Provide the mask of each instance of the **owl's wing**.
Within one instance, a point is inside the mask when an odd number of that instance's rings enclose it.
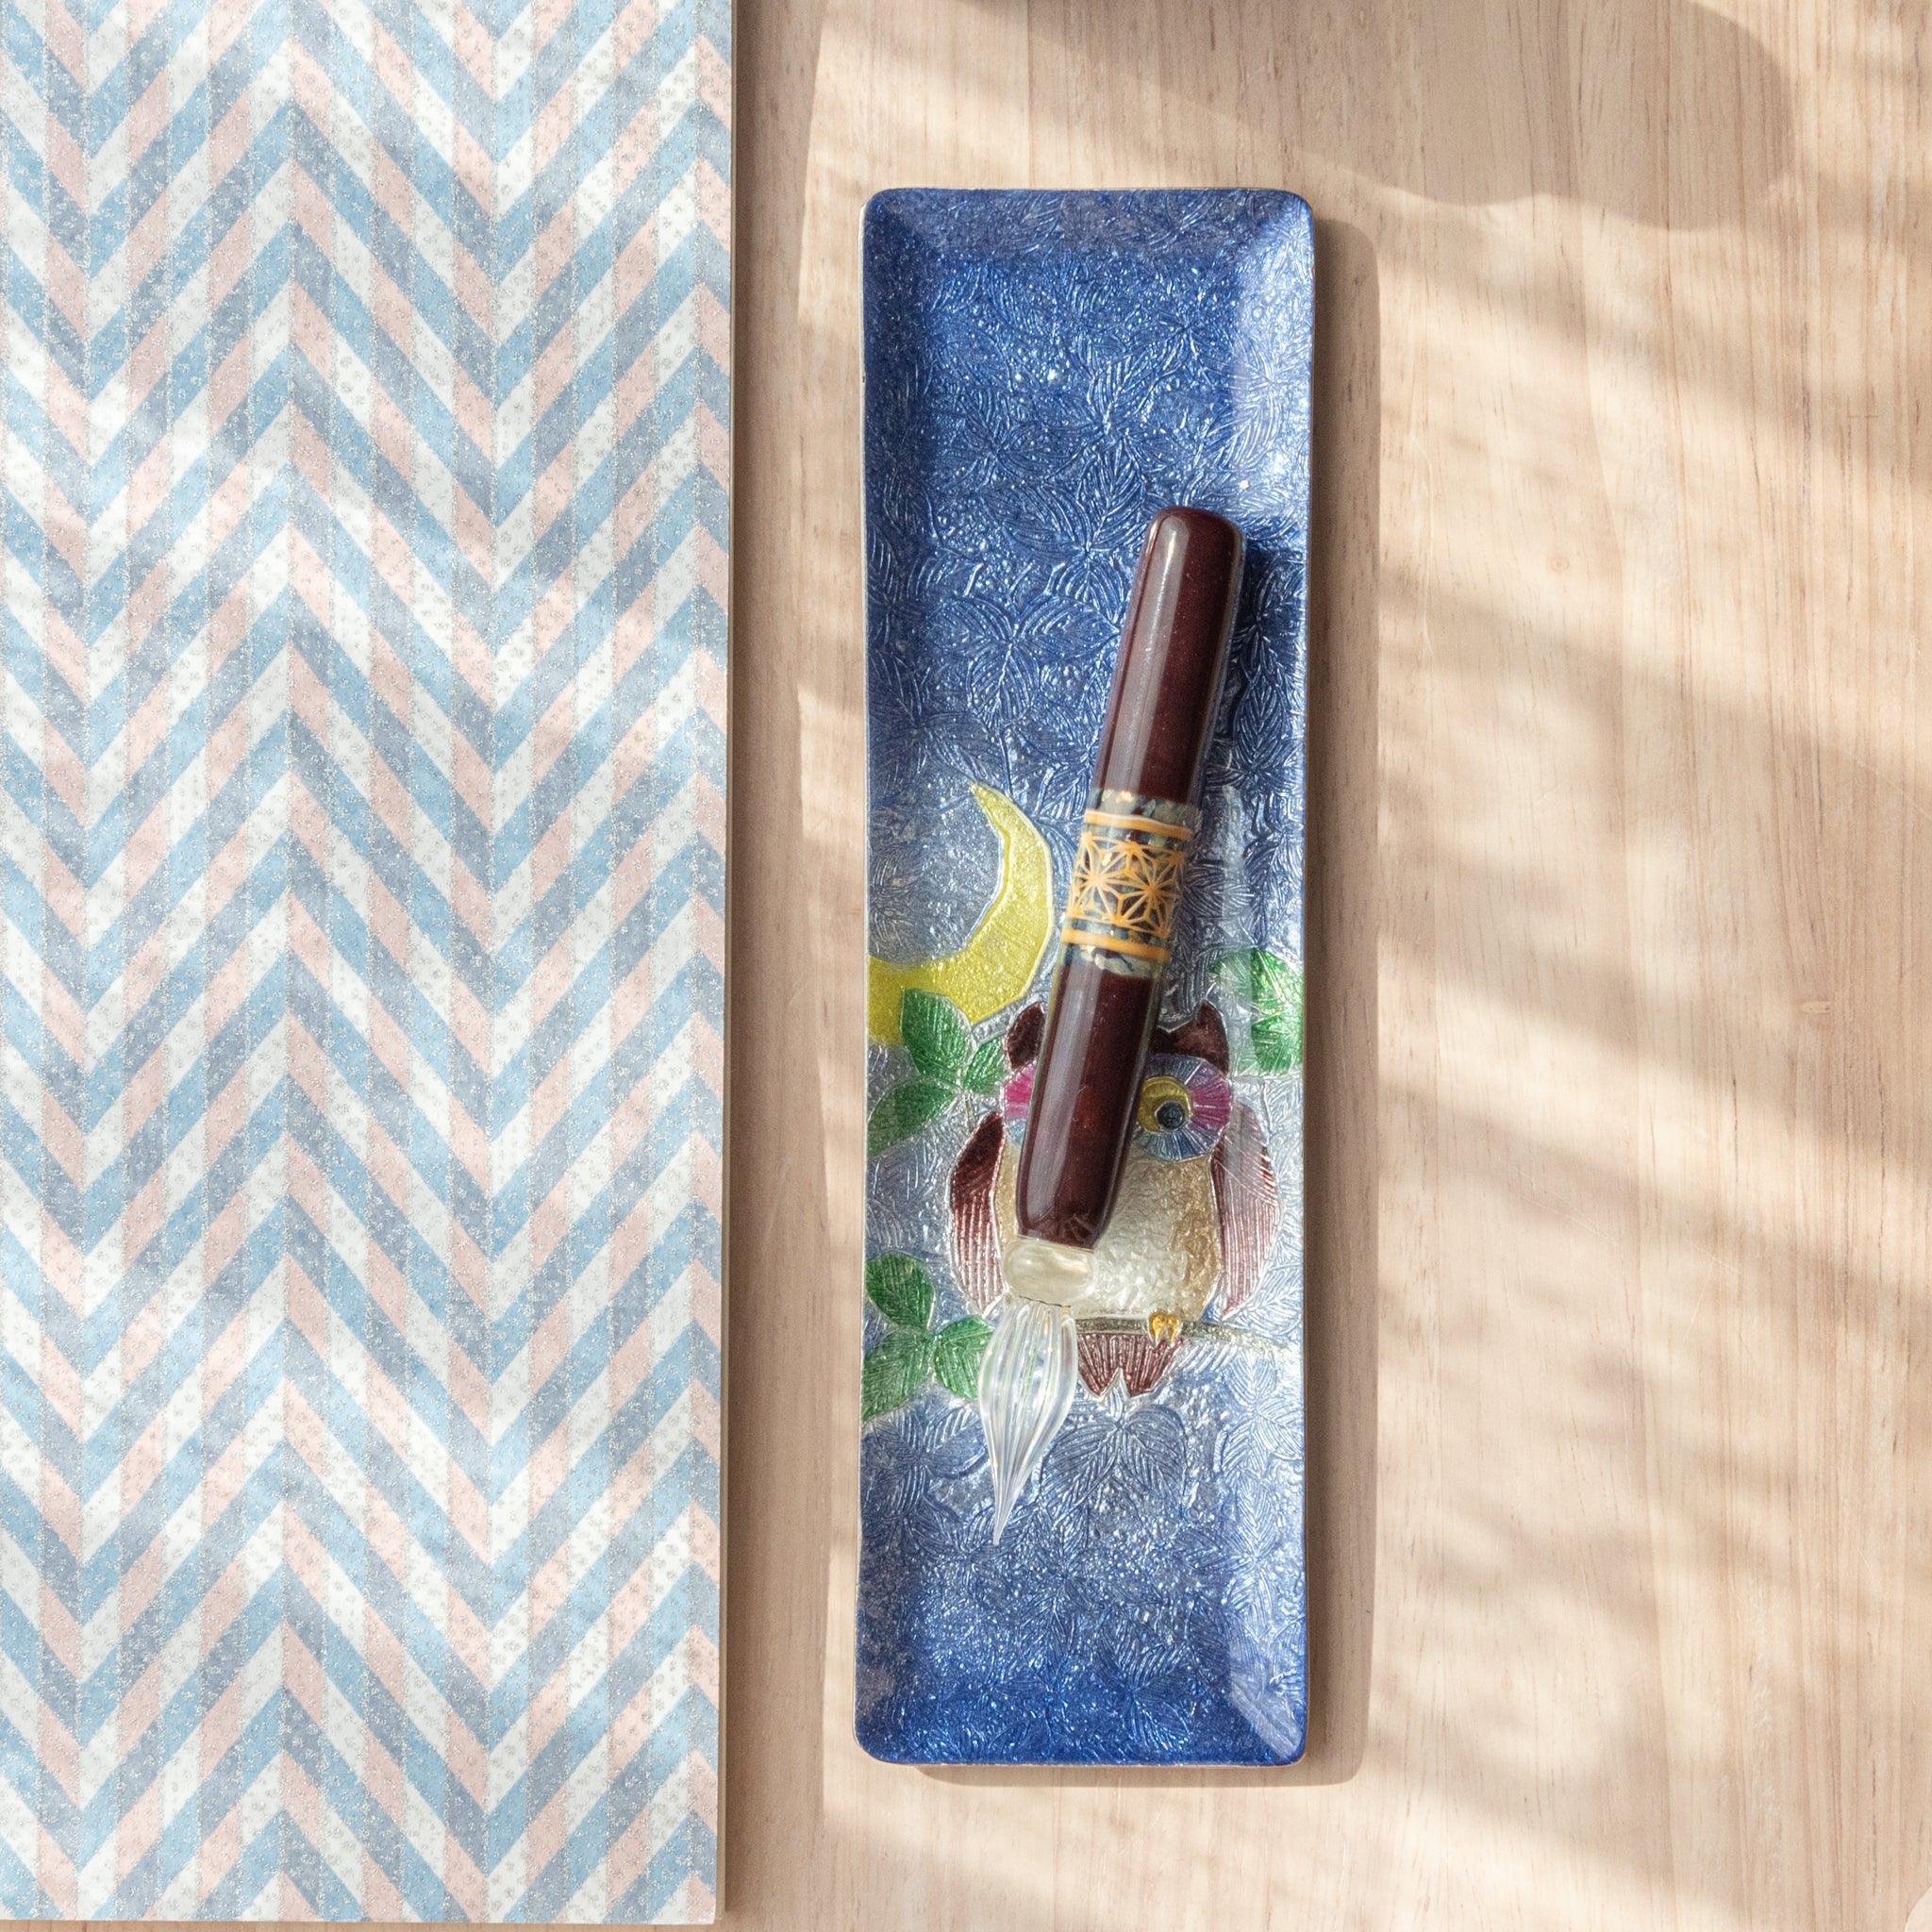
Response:
[[[950,1242],[956,1277],[966,1302],[976,1312],[985,1312],[1004,1291],[994,1212],[995,1179],[1005,1134],[998,1109],[988,1113],[969,1139],[952,1171],[950,1192],[951,1211]]]
[[[1259,1122],[1247,1105],[1238,1101],[1213,1157],[1213,1173],[1223,1256],[1223,1274],[1214,1312],[1228,1315],[1249,1296],[1261,1278],[1277,1217],[1275,1180]]]

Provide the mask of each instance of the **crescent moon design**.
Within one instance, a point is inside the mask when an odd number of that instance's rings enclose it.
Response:
[[[1051,939],[1053,916],[1051,858],[1044,838],[1009,798],[990,787],[974,784],[971,792],[1001,845],[999,874],[993,894],[964,945],[941,958],[904,965],[868,956],[868,1028],[874,1040],[887,1045],[901,1043],[900,1008],[904,991],[915,988],[942,996],[958,1008],[969,1024],[976,1024],[1021,999],[1029,989]]]

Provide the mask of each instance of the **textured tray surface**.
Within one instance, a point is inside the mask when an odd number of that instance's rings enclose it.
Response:
[[[864,239],[872,1104],[857,1730],[875,1754],[917,1761],[1286,1762],[1306,1736],[1300,1174],[1305,566],[1313,230],[1304,203],[1281,193],[1194,191],[1120,194],[898,192],[872,202]],[[1266,1142],[1278,1200],[1252,1293],[1230,1310],[1225,1282],[1149,1393],[1081,1391],[1034,1488],[995,1548],[980,1423],[968,1399],[981,1305],[954,1239],[951,1175],[967,1140],[1000,1104],[999,1040],[1046,981],[1030,947],[1041,903],[1064,891],[1139,540],[1151,512],[1175,501],[1234,516],[1252,546],[1229,683],[1166,1007],[1173,1017],[1210,1001],[1228,1035],[1231,1089]]]

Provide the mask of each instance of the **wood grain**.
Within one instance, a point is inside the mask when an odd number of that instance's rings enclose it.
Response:
[[[1637,0],[740,0],[725,1924],[784,1932],[1191,1928],[1900,1928],[1932,1922],[1932,1040],[1923,980],[1932,915],[1932,692],[1916,646],[1932,615],[1928,25],[1917,7]],[[1313,630],[1310,1251],[1314,1746],[1293,1774],[924,1774],[871,1763],[851,1739],[861,1121],[862,665],[857,332],[860,203],[882,185],[1291,185],[1323,220]]]
[[[724,1924],[734,1932],[1932,1932],[1932,683],[1917,647],[1932,618],[1932,25],[1913,5],[1593,0],[739,0]],[[924,1773],[873,1763],[851,1736],[862,1141],[862,632],[859,530],[858,214],[874,188],[913,184],[1293,186],[1318,212],[1317,475],[1311,570],[1309,1341],[1312,1748],[1290,1774]]]

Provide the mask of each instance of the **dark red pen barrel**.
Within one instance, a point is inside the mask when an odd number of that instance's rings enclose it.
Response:
[[[1083,1249],[1096,1244],[1110,1217],[1130,1137],[1189,847],[1197,823],[1194,802],[1219,701],[1242,562],[1243,540],[1234,525],[1207,511],[1172,508],[1151,523],[1131,595],[1106,724],[1061,933],[1062,946],[1034,1080],[1017,1180],[1017,1219],[1022,1234]]]

